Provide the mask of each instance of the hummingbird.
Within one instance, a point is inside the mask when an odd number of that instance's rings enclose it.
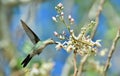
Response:
[[[56,42],[52,39],[50,38],[46,40],[42,41],[41,41],[35,33],[29,28],[25,22],[21,20],[21,21],[23,28],[30,39],[34,45],[31,50],[31,53],[28,54],[26,58],[22,61],[21,65],[24,67],[28,66],[27,65],[34,56],[37,55],[41,54],[41,53],[45,47],[46,47],[51,44],[56,44]]]

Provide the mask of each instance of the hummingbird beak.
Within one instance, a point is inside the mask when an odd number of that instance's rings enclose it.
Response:
[[[58,44],[58,42],[55,42],[55,44]]]
[[[56,41],[55,44],[58,44]]]
[[[49,39],[54,41],[54,44],[58,44],[59,43],[55,41],[51,38]]]

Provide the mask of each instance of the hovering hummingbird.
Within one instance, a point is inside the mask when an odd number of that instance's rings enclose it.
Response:
[[[22,65],[24,66],[22,67],[26,67],[26,66],[32,58],[33,57],[36,55],[39,55],[46,46],[52,44],[56,44],[56,42],[52,39],[48,39],[44,41],[41,41],[35,33],[29,28],[25,22],[21,20],[22,25],[26,33],[34,45],[32,49],[31,50],[32,52],[28,54],[26,58],[25,58],[21,64]]]

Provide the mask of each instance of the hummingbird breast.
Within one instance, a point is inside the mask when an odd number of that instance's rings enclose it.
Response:
[[[34,47],[34,53],[38,54],[39,55],[45,47],[45,44],[43,42],[39,41]]]

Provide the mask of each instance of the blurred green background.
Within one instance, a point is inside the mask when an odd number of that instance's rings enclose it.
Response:
[[[67,19],[67,15],[71,14],[75,21],[74,29],[77,36],[80,31],[80,28],[84,25],[88,23],[92,20],[95,20],[95,16],[100,0],[0,0],[0,76],[24,76],[29,76],[29,74],[27,75],[28,71],[27,72],[25,71],[30,69],[30,70],[34,67],[36,67],[36,64],[40,66],[40,70],[44,71],[43,70],[46,66],[47,64],[47,71],[44,72],[48,74],[40,75],[38,76],[65,76],[69,74],[65,74],[63,73],[68,73],[63,71],[68,57],[69,57],[70,53],[68,53],[64,50],[58,51],[57,52],[54,45],[49,46],[43,50],[46,50],[40,55],[35,57],[30,63],[26,69],[23,69],[21,65],[20,64],[26,55],[30,52],[31,48],[33,45],[32,43],[26,34],[21,25],[20,20],[21,19],[26,22],[33,31],[38,35],[41,40],[44,40],[51,37],[57,40],[54,36],[53,33],[55,31],[61,32],[67,29],[62,25],[58,24],[52,21],[52,16],[54,16],[57,14],[55,9],[54,8],[59,2],[63,3],[65,16]],[[99,25],[97,31],[93,40],[100,39],[102,40],[101,45],[102,43],[102,47],[100,49],[100,50],[106,48],[109,50],[111,46],[113,40],[116,34],[118,27],[120,27],[120,0],[105,0],[105,5],[104,3],[103,9],[99,17],[100,21],[99,20]],[[116,50],[113,56],[110,69],[108,70],[109,76],[120,76],[120,40],[117,45]],[[104,64],[106,59],[107,54],[106,56],[102,57],[100,57],[96,56],[96,60],[101,62],[99,63]]]

